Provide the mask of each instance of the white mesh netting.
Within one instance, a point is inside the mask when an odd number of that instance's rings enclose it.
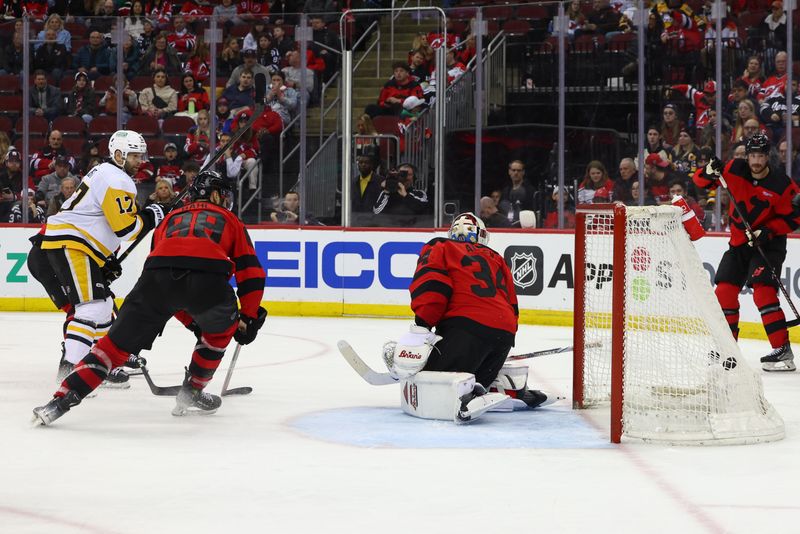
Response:
[[[744,361],[714,295],[707,272],[682,226],[679,209],[671,206],[626,208],[625,285],[626,316],[624,333],[623,436],[676,443],[749,443],[782,439],[784,432],[783,420],[764,397],[760,376],[753,372]],[[589,407],[610,401],[611,361],[612,272],[621,273],[622,266],[613,266],[613,211],[599,211],[586,214],[584,248],[585,268],[584,323],[584,405]]]

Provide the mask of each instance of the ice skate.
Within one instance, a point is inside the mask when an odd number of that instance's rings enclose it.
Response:
[[[35,408],[34,407],[32,424],[42,426],[48,426],[67,412],[74,406],[80,404],[81,400],[75,391],[69,391],[64,397],[55,397],[45,405]]]
[[[780,372],[795,371],[796,367],[793,361],[793,353],[790,345],[788,342],[780,347],[775,349],[770,353],[760,359],[763,371],[774,372]]]
[[[106,389],[130,389],[129,375],[122,367],[118,367],[111,370],[105,380],[101,383],[100,387]]]
[[[188,374],[176,398],[176,405],[172,411],[172,415],[176,416],[193,415],[212,415],[221,405],[221,397],[207,393],[200,389],[193,386]]]
[[[518,397],[527,405],[529,409],[546,406],[548,405],[564,399],[564,397],[558,397],[553,395],[549,395],[543,391],[537,390],[525,389],[521,396]]]
[[[479,384],[476,384],[472,392],[460,398],[460,407],[457,412],[454,419],[455,423],[465,423],[473,421],[486,412],[493,409],[499,408],[501,404],[508,402],[510,400],[510,396],[500,393],[487,393],[485,388]]]

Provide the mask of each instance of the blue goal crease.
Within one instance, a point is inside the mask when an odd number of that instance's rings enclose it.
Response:
[[[467,425],[457,425],[452,422],[420,419],[404,414],[398,407],[349,407],[305,414],[292,420],[289,425],[310,438],[367,448],[476,449],[515,449],[612,448],[606,435],[601,433],[572,411],[553,408],[516,412],[501,412],[484,414],[479,420]]]

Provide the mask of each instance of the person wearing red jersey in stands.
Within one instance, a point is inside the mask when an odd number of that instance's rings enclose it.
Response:
[[[764,328],[773,351],[761,358],[763,371],[795,371],[786,320],[778,299],[778,284],[774,277],[781,275],[787,249],[787,235],[800,226],[800,209],[796,200],[800,193],[800,189],[788,176],[769,166],[770,141],[765,135],[756,133],[745,142],[746,159],[733,159],[725,163],[713,157],[706,166],[697,170],[692,180],[699,188],[714,189],[725,183],[732,199],[729,210],[730,230],[729,249],[723,254],[715,278],[715,292],[734,337],[739,337],[739,293],[745,284],[753,290],[753,300],[759,310]]]
[[[423,91],[419,83],[415,81],[410,77],[411,73],[410,66],[404,62],[395,62],[393,65],[393,76],[389,81],[385,83],[380,93],[377,104],[371,104],[365,107],[365,112],[372,117],[380,115],[400,115],[403,109],[402,105],[404,100],[410,96],[414,96],[420,99],[424,99]]]
[[[191,201],[187,206],[172,211],[154,234],[152,247],[139,280],[126,298],[111,329],[76,365],[46,405],[34,409],[34,420],[42,425],[49,425],[79,403],[100,385],[111,369],[126,362],[129,356],[150,348],[168,320],[175,316],[195,333],[196,339],[184,382],[177,396],[172,415],[183,416],[190,412],[213,413],[221,406],[221,397],[204,392],[205,386],[211,381],[232,338],[242,345],[254,341],[266,318],[266,310],[260,306],[265,284],[265,275],[244,225],[231,211],[235,184],[210,171],[199,176],[192,186]],[[228,281],[234,274],[238,287],[235,293]]]
[[[593,159],[587,166],[585,176],[579,187],[577,198],[579,204],[608,202],[613,200],[613,182],[610,178],[606,169],[602,162]]]

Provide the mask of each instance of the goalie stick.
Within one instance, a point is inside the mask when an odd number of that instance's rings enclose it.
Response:
[[[385,385],[397,383],[399,381],[394,378],[388,373],[380,373],[375,371],[367,365],[359,355],[355,351],[346,340],[341,340],[336,344],[341,354],[350,366],[368,383],[372,385]]]
[[[255,77],[255,100],[254,112],[246,124],[241,126],[231,137],[227,143],[217,151],[199,171],[198,176],[213,167],[216,163],[245,133],[249,131],[254,123],[261,115],[265,108],[266,87],[267,85],[265,73],[257,73]],[[146,237],[146,233],[141,232],[127,249],[122,253],[118,260],[120,262],[124,261],[134,248]],[[189,183],[170,203],[169,206],[170,211],[176,207],[188,194],[192,190]]]
[[[381,373],[374,370],[358,355],[346,340],[340,340],[337,344],[338,349],[343,357],[352,368],[368,383],[372,385],[386,385],[399,382],[388,373]],[[573,346],[567,346],[522,354],[509,356],[506,361],[513,361],[572,351]],[[585,346],[585,348],[592,348],[600,346],[601,342],[593,342]]]
[[[567,352],[572,352],[574,348],[573,346],[568,346],[564,347],[561,347],[532,352],[528,353],[508,356],[506,361],[514,361],[526,359]],[[601,342],[592,342],[584,345],[584,349],[595,348],[601,346]]]

